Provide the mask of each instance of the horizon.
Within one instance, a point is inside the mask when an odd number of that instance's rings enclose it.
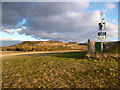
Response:
[[[5,47],[14,45],[19,44],[23,42],[28,42],[26,41],[21,41],[13,40],[15,41],[11,40],[0,40],[0,47]],[[75,42],[79,44],[83,44],[87,43],[87,41],[85,42]],[[118,41],[104,41],[109,43],[110,42],[120,42]],[[68,42],[64,42],[60,41],[60,42],[65,43],[70,43]],[[37,41],[29,41],[32,42],[39,42]],[[54,40],[50,40],[48,41],[52,41]],[[40,42],[42,42],[41,40]]]

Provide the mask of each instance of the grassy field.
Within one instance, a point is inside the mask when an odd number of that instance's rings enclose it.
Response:
[[[3,57],[2,60],[2,66],[3,88],[100,88],[119,88],[119,84],[118,65],[118,60],[120,60],[120,58],[118,54],[96,54],[92,56],[87,54],[87,52],[86,51],[83,51],[79,52],[73,52],[58,54],[39,54],[27,55],[23,55],[7,57]]]

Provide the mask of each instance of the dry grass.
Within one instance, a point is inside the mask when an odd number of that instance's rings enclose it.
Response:
[[[31,51],[51,51],[66,50],[87,50],[87,46],[85,45],[80,45],[76,43],[65,43],[57,41],[26,41],[24,42],[23,42],[19,44],[13,45],[14,46],[3,47],[1,48],[3,52],[4,51],[22,51],[26,52]]]
[[[97,53],[93,55],[91,55],[91,59],[92,58],[99,60],[104,60],[102,61],[106,60],[113,61],[118,61],[119,59],[119,54],[117,53]]]
[[[8,57],[4,57],[3,60],[2,64],[3,76],[3,88],[91,88],[119,88],[119,83],[118,66],[118,62],[119,56],[111,54],[107,54],[101,55],[103,54],[89,56],[91,55],[86,55],[86,52],[82,51],[83,52],[72,52],[60,54],[43,54],[25,55]],[[113,56],[115,56],[114,59],[116,60],[112,60],[113,58]],[[106,59],[106,57],[108,58],[109,56],[109,59]]]

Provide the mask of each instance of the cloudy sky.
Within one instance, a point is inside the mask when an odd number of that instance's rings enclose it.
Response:
[[[118,40],[118,3],[116,2],[15,2],[3,2],[2,5],[2,29],[0,32],[0,40],[16,40],[25,41],[48,40],[70,41],[81,42],[86,42],[88,38],[89,38],[96,41],[100,40],[97,38],[98,28],[98,24],[101,20],[100,11],[103,11],[106,24],[106,28],[107,36],[106,41],[114,41]]]

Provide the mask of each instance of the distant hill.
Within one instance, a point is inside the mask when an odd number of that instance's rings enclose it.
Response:
[[[66,43],[58,41],[26,41],[22,42],[15,42],[19,44],[15,44],[15,45],[11,43],[13,45],[9,46],[5,46],[1,48],[3,52],[4,51],[50,51],[65,50],[86,50],[88,49],[87,44],[88,43],[79,43],[79,44],[75,42],[72,42]],[[106,49],[103,51],[108,52],[116,52],[116,53],[120,51],[120,41],[116,41],[118,42],[104,42],[105,46],[106,44]]]
[[[2,47],[2,51],[49,51],[64,50],[87,50],[87,46],[86,45],[82,46],[84,45],[79,45],[79,44],[75,42],[63,43],[65,42],[55,41],[24,41],[24,42],[14,45],[6,47]]]

